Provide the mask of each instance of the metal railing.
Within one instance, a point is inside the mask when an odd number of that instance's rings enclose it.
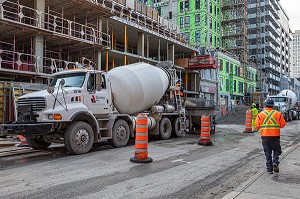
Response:
[[[0,3],[0,20],[3,20],[24,25],[42,30],[62,37],[66,37],[74,40],[78,40],[85,43],[89,44],[98,45],[107,49],[111,48],[110,35],[104,33],[97,30],[93,27],[60,17],[49,13],[41,12],[35,9],[21,5],[21,4],[9,1],[5,1],[4,3]]]

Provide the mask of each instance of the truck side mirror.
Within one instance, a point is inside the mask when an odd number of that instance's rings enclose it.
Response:
[[[54,93],[54,87],[50,86],[47,88],[47,92],[51,94]]]

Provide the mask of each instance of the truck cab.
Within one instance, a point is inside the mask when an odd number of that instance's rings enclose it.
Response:
[[[101,71],[80,69],[63,71],[55,74],[47,90],[40,91],[24,95],[19,98],[17,103],[18,117],[16,121],[3,125],[4,130],[9,134],[24,135],[29,146],[35,149],[40,149],[47,148],[52,143],[64,143],[71,154],[80,154],[88,152],[91,148],[93,143],[103,140],[112,141],[112,145],[119,147],[125,146],[129,139],[131,129],[132,132],[132,122],[130,116],[117,114],[117,111],[113,105],[109,78],[107,73]]]

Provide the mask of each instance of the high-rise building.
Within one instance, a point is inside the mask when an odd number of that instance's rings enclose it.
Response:
[[[278,0],[268,0],[264,1],[258,0],[248,0],[248,41],[249,59],[257,64],[259,70],[258,77],[258,83],[257,90],[260,91],[267,92],[270,94],[276,94],[281,90],[280,86],[281,76],[288,76],[289,50],[288,43],[289,39],[289,34],[288,17],[281,6]]]
[[[296,78],[300,78],[300,30],[296,30],[293,34],[292,32],[292,40],[290,41],[291,53],[290,76]]]

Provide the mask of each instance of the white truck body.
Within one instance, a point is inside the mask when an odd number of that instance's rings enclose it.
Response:
[[[282,113],[286,120],[287,121],[298,118],[297,117],[297,114],[295,110],[294,109],[294,105],[295,105],[297,101],[297,97],[295,93],[293,91],[287,89],[280,91],[277,95],[273,96],[270,96],[271,100],[272,98],[274,102],[274,108]]]
[[[175,87],[176,71],[171,68],[160,68],[144,63],[137,63],[113,69],[107,73],[102,71],[88,70],[83,69],[63,71],[55,74],[52,82],[47,90],[40,91],[24,95],[18,99],[18,117],[17,121],[10,124],[2,125],[8,134],[17,134],[26,136],[27,141],[29,146],[36,149],[47,148],[52,142],[64,143],[69,152],[73,154],[78,154],[87,153],[91,148],[93,143],[104,141],[109,141],[114,147],[122,147],[127,144],[130,136],[134,137],[135,121],[136,114],[143,112],[148,114],[149,122],[149,134],[158,135],[163,139],[167,139],[171,136],[171,132],[178,136],[183,134],[185,127],[185,113],[182,107],[180,96],[176,92],[178,88]]]

